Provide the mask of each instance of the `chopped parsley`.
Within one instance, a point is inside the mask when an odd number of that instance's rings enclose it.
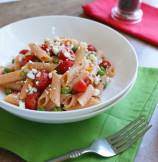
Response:
[[[68,86],[64,86],[66,87],[61,88],[61,94],[69,94],[71,92],[71,88]]]
[[[4,91],[5,95],[8,95],[12,93],[12,90],[10,88],[6,88]]]
[[[4,68],[3,70],[3,74],[9,73],[13,71],[9,68]]]

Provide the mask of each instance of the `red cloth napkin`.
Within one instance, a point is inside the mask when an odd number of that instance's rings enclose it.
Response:
[[[84,11],[85,14],[93,18],[122,31],[129,34],[141,39],[156,46],[158,46],[158,9],[154,7],[148,5],[144,3],[142,3],[141,7],[143,11],[143,18],[141,22],[134,24],[128,24],[121,21],[117,21],[112,19],[111,14],[111,10],[116,4],[116,0],[95,0],[95,1],[90,3],[83,6],[82,7]]]

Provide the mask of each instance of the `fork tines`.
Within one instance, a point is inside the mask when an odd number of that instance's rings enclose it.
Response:
[[[112,147],[116,153],[117,154],[127,149],[128,148],[141,137],[142,137],[147,130],[151,128],[151,124],[149,127],[148,124],[148,123],[143,116],[138,117],[136,120],[135,120],[119,131],[111,136],[110,135],[107,139],[108,141],[112,146]]]

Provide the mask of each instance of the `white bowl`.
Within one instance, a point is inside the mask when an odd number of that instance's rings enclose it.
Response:
[[[63,112],[44,112],[34,111],[26,109],[20,109],[15,106],[10,104],[3,101],[4,94],[0,91],[0,106],[6,110],[14,114],[23,118],[35,121],[52,123],[77,121],[76,118],[69,120],[69,118],[83,115],[94,112],[104,107],[104,109],[118,99],[127,91],[134,81],[137,74],[137,69],[138,65],[137,60],[136,53],[134,49],[130,44],[122,35],[110,28],[105,25],[89,20],[81,18],[68,16],[44,16],[42,17],[38,17],[27,19],[13,23],[4,27],[0,29],[0,65],[5,65],[17,54],[20,49],[27,47],[27,43],[34,41],[40,43],[46,38],[52,38],[56,36],[60,36],[69,37],[88,42],[89,43],[94,44],[97,48],[102,50],[106,54],[107,58],[111,61],[114,66],[116,70],[116,75],[106,90],[102,93],[102,100],[100,104],[96,105],[83,109],[69,111]],[[78,120],[82,120],[82,116]],[[59,120],[62,119],[62,121]]]

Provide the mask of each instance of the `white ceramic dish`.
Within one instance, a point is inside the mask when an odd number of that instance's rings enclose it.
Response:
[[[110,28],[97,22],[81,18],[68,16],[45,16],[41,17],[37,17],[24,20],[16,22],[12,24],[6,26],[0,29],[0,65],[6,65],[18,51],[26,46],[28,43],[33,41],[38,42],[42,42],[44,38],[51,38],[56,36],[60,36],[71,37],[80,40],[88,42],[94,44],[98,48],[104,51],[107,57],[112,63],[116,70],[116,75],[113,79],[108,88],[103,92],[102,97],[102,102],[99,104],[85,109],[81,109],[72,111],[62,112],[43,112],[33,111],[25,109],[20,109],[15,106],[10,104],[3,101],[4,94],[0,91],[0,106],[6,110],[18,116],[31,120],[35,121],[52,123],[63,122],[67,122],[78,121],[75,117],[73,120],[68,120],[73,116],[83,115],[86,113],[95,112],[101,108],[105,107],[120,98],[129,88],[132,84],[137,74],[137,66],[138,66],[136,54],[134,49],[126,39],[117,32]],[[59,118],[58,122],[55,120]],[[64,119],[61,122],[60,119]]]
[[[102,107],[98,109],[95,112],[95,110],[91,112],[86,112],[86,111],[83,113],[78,114],[74,114],[70,116],[65,116],[63,117],[56,115],[53,116],[53,120],[51,117],[52,117],[52,114],[48,113],[50,114],[45,115],[46,118],[41,121],[42,120],[38,120],[41,119],[41,114],[42,116],[43,112],[39,112],[39,114],[35,116],[30,116],[29,120],[35,121],[43,123],[67,123],[80,121],[88,119],[93,117],[101,113],[103,113],[107,110],[112,107],[125,97],[130,91],[134,85],[135,81],[133,81],[133,82],[130,87],[129,87],[125,93],[124,93],[118,98],[109,104],[104,107]],[[20,113],[18,114],[16,110],[11,107],[9,107],[9,108],[5,106],[5,103],[2,102],[2,106],[4,104],[4,106],[3,106],[5,110],[10,112],[17,116],[24,118],[24,119],[28,119],[28,115],[32,115],[30,114],[24,114],[26,113],[22,114]]]

